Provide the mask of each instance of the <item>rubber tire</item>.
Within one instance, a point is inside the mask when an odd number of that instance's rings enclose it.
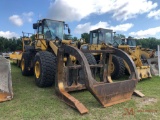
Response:
[[[86,57],[89,64],[90,66],[92,64],[93,65],[97,64],[96,60],[93,54],[89,53],[84,53],[85,57]]]
[[[37,53],[36,52],[34,63],[34,67],[37,60],[40,64],[40,74],[39,78],[36,78],[36,74],[35,77],[35,82],[38,87],[48,87],[52,86],[55,82],[56,73],[56,69],[57,65],[55,64],[57,64],[57,60],[55,55],[48,51],[41,51]]]
[[[125,75],[130,75],[130,74],[127,68],[125,68]]]
[[[93,65],[97,64],[96,60],[92,54],[90,53],[84,53],[85,57],[86,57],[89,64],[89,65]],[[84,74],[82,70],[79,70],[79,83],[84,84],[85,83],[84,81],[85,77],[84,79]],[[91,72],[93,73],[95,68],[91,68]]]
[[[112,61],[114,65],[114,67],[115,67],[113,72],[111,74],[111,78],[113,79],[117,79],[123,76],[125,72],[125,65],[122,58],[121,58],[117,56],[113,55],[112,57]]]
[[[90,65],[96,65],[97,63],[95,58],[93,54],[89,53],[84,53],[85,57],[86,57],[89,64]],[[92,75],[94,73],[96,73],[97,69],[98,68],[91,68]],[[94,75],[94,77],[95,77],[95,76]]]
[[[24,69],[23,71],[21,66],[21,72],[23,76],[30,76],[34,74],[33,69],[34,68],[30,68],[30,70],[28,69],[30,66],[30,61],[31,63],[30,56],[30,52],[24,52],[22,56],[21,62],[24,58]]]

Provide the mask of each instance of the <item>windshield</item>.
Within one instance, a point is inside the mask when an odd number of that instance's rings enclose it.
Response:
[[[108,32],[104,34],[106,35],[104,37],[105,43],[111,43],[112,41],[112,33]]]
[[[98,38],[98,33],[92,33],[92,38],[91,39],[93,44],[97,44]]]
[[[63,39],[64,31],[64,23],[62,22],[49,20],[45,20],[44,23],[44,34],[46,39],[53,39],[51,40],[57,39],[61,39],[62,40]]]
[[[100,31],[99,34],[99,43],[102,43],[103,42],[107,44],[112,42],[112,33],[110,32],[104,31]]]
[[[122,45],[123,44],[123,40],[121,39],[116,39],[115,41],[118,45]]]
[[[104,31],[102,30],[102,31],[95,31],[95,32],[91,32],[92,35],[90,36],[91,38],[90,38],[91,39],[91,43],[93,43],[93,44],[97,44],[97,43],[100,44],[100,43],[106,43],[107,44],[112,42],[112,32],[107,32],[107,31]],[[99,41],[98,40],[99,40]],[[98,42],[97,42],[98,41]]]
[[[120,36],[115,36],[114,35],[112,44],[117,45],[125,45],[126,44],[126,40],[121,38]]]
[[[130,46],[136,46],[136,40],[132,39],[127,39],[127,44]]]

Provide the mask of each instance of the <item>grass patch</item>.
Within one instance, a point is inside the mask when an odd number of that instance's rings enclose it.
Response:
[[[0,104],[0,120],[17,120],[22,119],[26,120],[31,119],[40,120],[38,119],[47,120],[66,120],[70,119],[76,120],[74,119],[87,120],[108,120],[106,119],[113,120],[111,119],[117,120],[121,119],[130,120],[139,120],[143,119],[147,120],[151,119],[160,120],[160,114],[160,79],[159,77],[155,77],[138,82],[137,89],[146,95],[144,98],[133,96],[131,100],[126,102],[105,108],[102,108],[100,104],[96,100],[88,91],[72,92],[71,94],[84,104],[89,110],[89,113],[84,115],[79,115],[78,111],[70,107],[63,102],[59,100],[55,94],[54,87],[46,88],[39,88],[35,85],[34,81],[34,77],[25,77],[21,75],[20,69],[16,66],[12,64],[12,75],[14,98],[13,100],[1,103]]]

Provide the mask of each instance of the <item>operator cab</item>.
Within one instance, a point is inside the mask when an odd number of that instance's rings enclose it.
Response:
[[[33,24],[33,29],[36,29],[37,30],[37,34],[40,35],[41,35],[42,39],[53,40],[63,40],[65,28],[68,27],[68,32],[70,35],[70,30],[67,24],[66,25],[64,21],[60,21],[48,19],[41,19],[43,20],[38,20],[38,22]]]
[[[129,45],[131,47],[136,47],[136,40],[132,38],[128,38],[127,41],[127,45]]]
[[[113,34],[112,36],[113,30],[108,29],[98,28],[98,29],[90,31],[90,44],[101,44],[102,43],[111,44],[113,40],[112,39]]]

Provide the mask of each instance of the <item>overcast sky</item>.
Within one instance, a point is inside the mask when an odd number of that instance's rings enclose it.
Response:
[[[160,0],[0,0],[0,7],[1,8],[0,15],[0,35],[9,38],[14,37],[18,37],[22,35],[22,31],[26,32],[35,33],[31,25],[39,19],[46,18],[64,21],[70,26],[71,30],[71,34],[74,36],[80,37],[81,33],[88,32],[91,30],[98,28],[105,28],[112,29],[118,33],[123,34],[127,36],[131,36],[140,38],[143,37],[155,37],[160,38]]]

